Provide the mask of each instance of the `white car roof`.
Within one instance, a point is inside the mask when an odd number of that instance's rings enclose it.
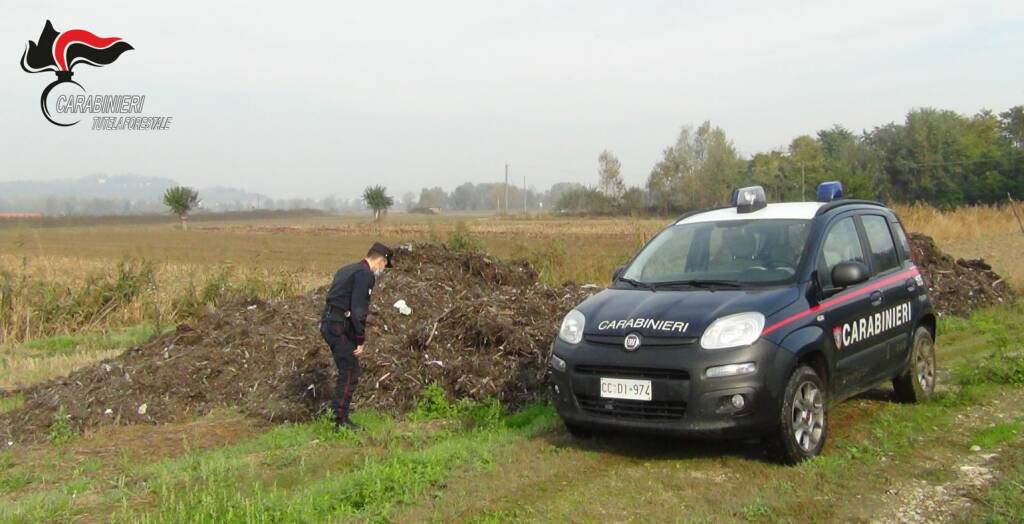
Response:
[[[795,203],[781,203],[769,204],[765,207],[756,211],[745,213],[738,213],[736,207],[732,207],[708,211],[690,216],[678,221],[676,225],[717,221],[768,219],[798,219],[809,220],[813,218],[821,206],[826,204],[819,202],[797,202]]]

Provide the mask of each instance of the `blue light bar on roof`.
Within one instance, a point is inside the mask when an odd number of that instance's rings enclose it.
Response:
[[[820,184],[817,189],[817,201],[820,202],[827,203],[837,199],[843,198],[844,194],[842,184],[838,181],[829,181]]]

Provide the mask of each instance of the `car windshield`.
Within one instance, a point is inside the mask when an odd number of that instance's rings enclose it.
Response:
[[[810,225],[810,220],[784,219],[759,219],[755,220],[731,220],[691,223],[671,226],[660,234],[644,248],[621,276],[620,280],[634,286],[667,285],[719,285],[723,286],[781,284],[793,281],[802,256]]]

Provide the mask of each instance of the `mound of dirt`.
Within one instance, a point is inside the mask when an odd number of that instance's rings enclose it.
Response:
[[[0,417],[0,430],[10,441],[33,440],[45,436],[62,408],[72,428],[82,430],[102,425],[172,422],[203,414],[215,408],[229,406],[271,422],[309,420],[328,404],[335,373],[329,351],[318,332],[318,321],[324,298],[324,288],[310,294],[272,303],[253,301],[211,311],[198,321],[106,361],[77,370],[67,377],[23,389],[25,405]],[[589,293],[576,285],[553,289],[537,282],[537,274],[526,262],[501,262],[482,254],[454,252],[435,245],[410,245],[396,251],[396,267],[381,278],[373,293],[367,351],[361,359],[362,374],[354,403],[357,409],[378,409],[397,413],[412,407],[426,385],[437,382],[454,398],[482,399],[495,396],[508,406],[519,406],[541,392],[549,346],[563,314]],[[414,311],[404,316],[391,305],[402,298]]]
[[[909,236],[914,258],[929,286],[929,295],[936,311],[941,315],[949,315],[966,316],[976,309],[1012,301],[1015,295],[1003,278],[996,274],[989,265],[980,259],[954,259],[940,250],[932,238],[926,235],[914,233]]]

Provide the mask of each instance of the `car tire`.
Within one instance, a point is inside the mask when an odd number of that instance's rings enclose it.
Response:
[[[594,436],[594,431],[588,428],[566,421],[564,424],[567,430],[574,438],[581,439],[586,439],[590,438]]]
[[[933,395],[936,381],[936,368],[934,342],[931,332],[926,327],[918,327],[915,331],[908,365],[903,374],[892,380],[897,399],[901,402],[908,403],[914,403],[926,401]]]
[[[778,452],[785,463],[795,464],[818,455],[824,447],[828,432],[828,406],[825,383],[814,369],[802,364],[791,374],[785,388],[776,440]]]

